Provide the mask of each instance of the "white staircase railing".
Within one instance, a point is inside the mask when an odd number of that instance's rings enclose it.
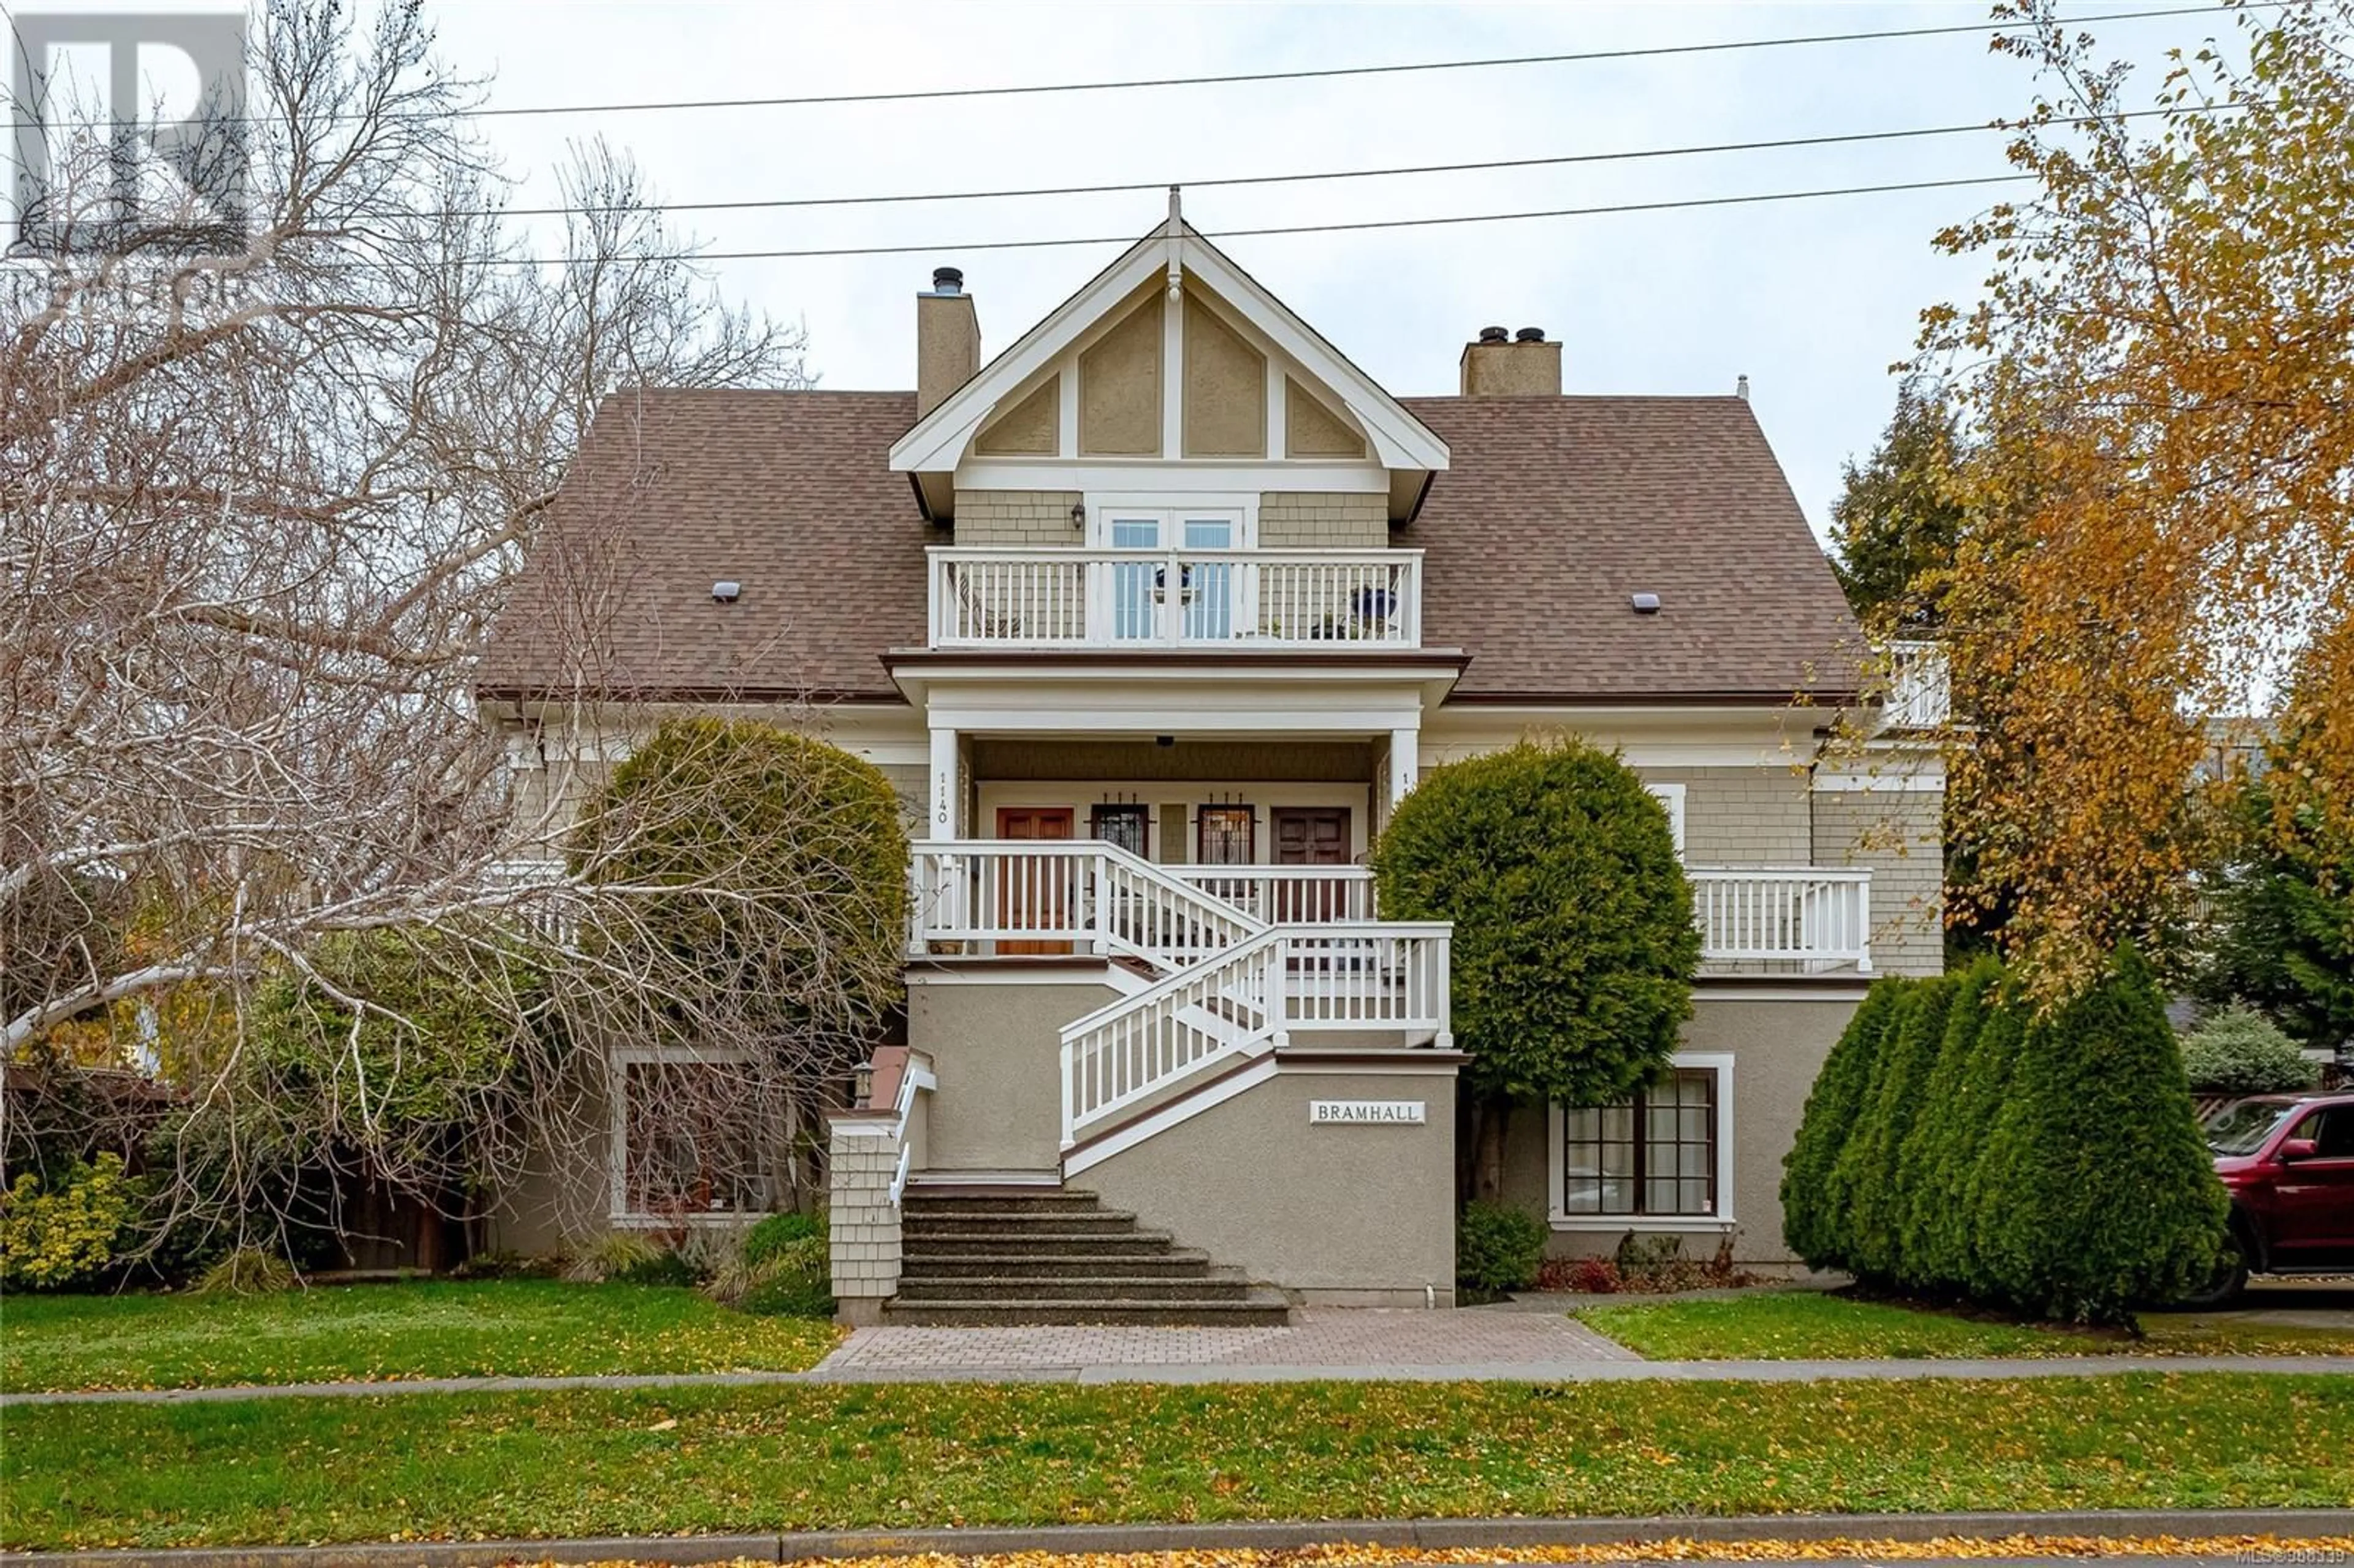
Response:
[[[1147,861],[1101,841],[934,842],[913,846],[909,952],[917,958],[959,947],[1000,953],[1061,949],[1142,959],[1163,969],[1186,967],[1261,931],[1266,924]]]
[[[1062,1145],[1066,1150],[1141,1102],[1166,1097],[1233,1062],[1278,1049],[1291,1029],[1395,1031],[1449,1045],[1448,968],[1451,927],[1445,923],[1384,923],[1373,920],[1371,874],[1357,867],[1162,867],[1101,841],[930,841],[914,845],[908,952],[915,958],[1076,952],[1141,959],[1161,973],[1147,985],[1066,1024],[1061,1031]]]
[[[1214,1065],[1278,1048],[1283,1042],[1285,939],[1281,932],[1265,930],[1206,960],[1171,974],[1147,988],[1071,1022],[1061,1032],[1062,1139],[1065,1150],[1127,1109]]]
[[[1451,1046],[1449,979],[1452,927],[1449,923],[1351,921],[1281,928],[1286,942],[1285,1025],[1290,1031],[1398,1030],[1411,1034],[1428,1033],[1443,1049]]]

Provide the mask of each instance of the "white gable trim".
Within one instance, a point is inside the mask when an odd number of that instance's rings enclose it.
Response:
[[[1448,467],[1449,450],[1437,436],[1290,311],[1189,227],[1156,228],[914,426],[890,450],[892,471],[937,474],[958,470],[983,422],[1004,399],[1027,387],[1044,369],[1108,324],[1106,315],[1157,275],[1172,280],[1192,270],[1258,335],[1281,351],[1307,377],[1328,389],[1368,437],[1375,460],[1386,470],[1437,471]],[[1164,418],[1172,418],[1173,404],[1164,397]],[[1165,376],[1179,367],[1165,362]]]

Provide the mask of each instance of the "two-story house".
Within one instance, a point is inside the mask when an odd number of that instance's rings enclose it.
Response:
[[[1734,1238],[1743,1258],[1780,1259],[1779,1167],[1816,1069],[1875,972],[1938,969],[1940,772],[1927,753],[1894,768],[1824,757],[1834,717],[1866,714],[1860,634],[1744,396],[1564,396],[1561,343],[1489,328],[1461,350],[1459,396],[1394,397],[1174,213],[1058,308],[986,359],[972,297],[948,269],[917,300],[915,392],[651,392],[615,397],[599,415],[481,670],[483,709],[514,730],[525,768],[592,772],[629,743],[579,721],[588,693],[644,716],[685,705],[772,715],[869,758],[896,783],[915,829],[906,1050],[884,1053],[868,1105],[834,1119],[832,1146],[836,1287],[853,1318],[1248,1316],[1292,1299],[1419,1305],[1452,1300],[1457,1066],[1448,1008],[1448,927],[1384,920],[1364,864],[1369,846],[1423,769],[1541,733],[1574,732],[1619,749],[1664,800],[1695,888],[1705,973],[1674,1073],[1626,1107],[1526,1108],[1507,1139],[1508,1192],[1552,1225],[1557,1253],[1609,1249],[1628,1231]],[[599,1168],[551,1181],[583,1200],[512,1205],[509,1243],[634,1219],[629,1107],[614,1107]]]

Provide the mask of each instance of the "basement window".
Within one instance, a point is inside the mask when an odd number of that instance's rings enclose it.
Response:
[[[1551,1217],[1555,1229],[1715,1228],[1731,1224],[1732,1056],[1679,1053],[1669,1071],[1626,1100],[1599,1107],[1551,1108]]]
[[[787,1193],[785,1161],[790,1142],[790,1112],[779,1089],[761,1083],[748,1060],[684,1052],[630,1052],[616,1061],[611,1160],[611,1216],[616,1222],[641,1224],[712,1223],[769,1213]]]

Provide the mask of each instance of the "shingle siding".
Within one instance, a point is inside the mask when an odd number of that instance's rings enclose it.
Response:
[[[1777,764],[1741,768],[1650,768],[1639,769],[1648,783],[1681,783],[1684,787],[1684,860],[1695,866],[1803,866],[1811,863],[1812,839],[1807,774]]]
[[[1084,532],[1073,526],[1070,513],[1082,498],[1076,492],[958,491],[953,541],[960,546],[1075,546],[1084,543]]]
[[[1261,495],[1258,520],[1259,546],[1271,549],[1380,548],[1389,546],[1386,496],[1373,493],[1268,492]]]
[[[1943,931],[1942,791],[1914,789],[1818,789],[1811,796],[1817,864],[1828,867],[1854,866],[1871,868],[1872,942],[1874,969],[1889,974],[1936,974],[1944,969]]]

